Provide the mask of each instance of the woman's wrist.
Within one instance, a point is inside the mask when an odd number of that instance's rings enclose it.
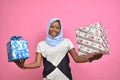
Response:
[[[26,69],[25,63],[23,66],[23,69]]]

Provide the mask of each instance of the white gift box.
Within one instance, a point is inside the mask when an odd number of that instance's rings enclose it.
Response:
[[[110,49],[109,48],[107,36],[105,29],[100,23],[96,23],[92,24],[80,27],[81,28],[76,29],[76,37],[78,45],[78,55],[80,56],[89,57],[93,55],[97,52],[100,52],[104,54],[108,54]]]

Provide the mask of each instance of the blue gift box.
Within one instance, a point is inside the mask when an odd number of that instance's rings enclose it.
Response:
[[[25,59],[29,58],[30,54],[29,56],[28,43],[26,40],[23,40],[19,39],[23,37],[19,36],[12,36],[10,40],[7,44],[7,47],[8,59],[9,62],[16,60]]]

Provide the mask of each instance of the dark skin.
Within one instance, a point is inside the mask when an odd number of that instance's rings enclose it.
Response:
[[[18,60],[14,61],[18,66],[19,67],[25,69],[30,69],[39,68],[41,66],[42,60],[42,55],[41,54],[43,53],[36,52],[36,54],[35,61],[29,64],[24,64],[25,60]],[[68,51],[72,57],[75,62],[77,63],[92,62],[92,61],[100,59],[102,57],[102,53],[98,52],[99,53],[94,53],[96,54],[89,58],[84,58],[80,56],[78,56],[78,54],[75,49],[76,48],[73,48]],[[50,36],[54,38],[55,37],[60,33],[60,28],[61,30],[60,23],[57,21],[56,21],[52,23],[49,30],[49,34],[52,35]]]
[[[74,56],[76,56],[76,58],[73,58],[76,63],[81,63],[88,62],[86,58],[83,58],[79,56],[76,54],[71,54],[72,58]],[[13,61],[17,64],[17,66],[23,69],[25,69],[26,68],[24,62],[25,62],[25,59],[20,59],[22,60],[17,60]],[[102,53],[100,54],[96,54],[89,58],[89,62],[91,62],[95,60],[97,60],[101,58],[103,54]],[[40,66],[40,64],[38,64],[38,68],[36,65],[36,67],[31,67],[35,65],[34,64],[36,61],[37,63],[37,56],[35,62],[30,64],[26,64],[30,66],[27,67],[27,69],[30,69],[39,68]],[[70,50],[70,52],[73,51],[74,53],[74,49]],[[38,55],[39,55],[39,53],[35,54]],[[40,63],[39,60],[38,62]]]

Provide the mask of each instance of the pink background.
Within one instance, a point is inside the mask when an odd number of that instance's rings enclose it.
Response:
[[[27,62],[26,63],[34,62],[37,43],[45,38],[46,34],[46,28],[48,20],[53,17],[58,17],[62,20],[64,29],[64,37],[71,39],[77,50],[76,38],[75,33],[75,29],[81,26],[93,23],[98,22],[102,23],[105,27],[108,35],[109,43],[111,50],[110,49],[110,54],[108,55],[103,56],[103,58],[97,61],[95,61],[91,63],[78,63],[80,64],[75,63],[71,57],[71,61],[70,65],[71,67],[74,80],[120,80],[120,61],[119,63],[120,49],[119,51],[120,45],[119,46],[120,40],[119,33],[120,27],[120,0],[0,0],[0,80],[42,80],[42,75],[43,65],[42,67],[37,69],[23,70],[17,67],[13,62],[9,63],[7,57],[6,43],[8,42],[10,37],[14,35],[22,35],[29,43],[30,55],[31,55],[29,59],[25,61]]]

